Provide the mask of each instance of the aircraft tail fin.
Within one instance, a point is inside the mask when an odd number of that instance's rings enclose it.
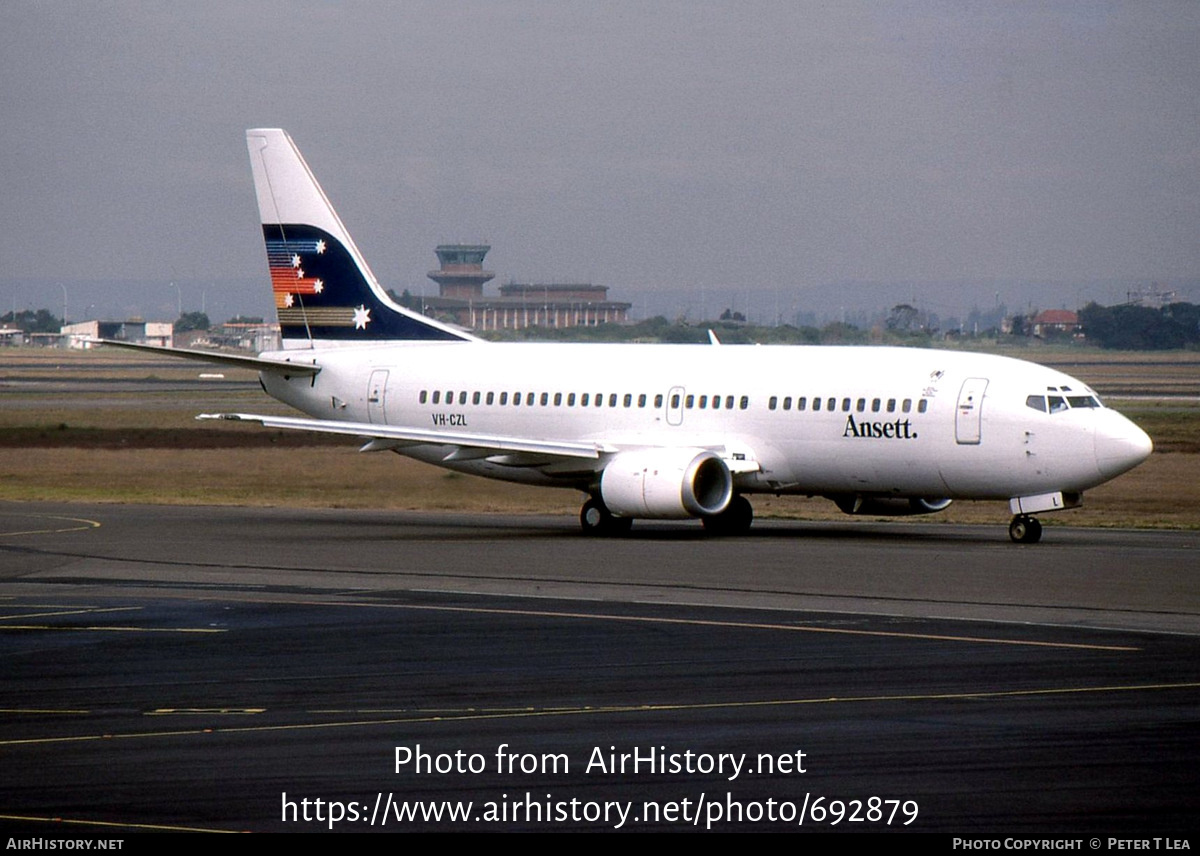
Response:
[[[285,348],[374,343],[385,341],[472,341],[471,335],[396,305],[380,286],[290,136],[281,129],[248,129],[247,141],[267,252],[273,296]]]

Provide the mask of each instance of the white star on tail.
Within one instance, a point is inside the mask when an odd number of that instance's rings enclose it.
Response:
[[[297,268],[300,266],[301,262],[300,256],[297,254],[293,254],[291,261],[291,265],[293,268]]]
[[[294,295],[291,293],[286,293],[284,299],[284,303],[286,308],[291,308],[294,304]]]
[[[318,294],[322,293],[324,288],[324,284],[322,280],[318,279],[314,282],[313,288],[315,293]]]
[[[316,252],[319,254],[324,254],[326,247],[326,242],[322,239],[316,243]]]
[[[360,305],[354,312],[353,318],[355,329],[365,329],[367,325],[371,320],[369,314],[370,310],[365,307],[365,305]]]

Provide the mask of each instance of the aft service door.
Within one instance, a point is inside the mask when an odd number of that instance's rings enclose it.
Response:
[[[984,395],[989,380],[981,378],[968,378],[964,382],[960,391],[956,412],[956,439],[958,444],[979,444],[981,440],[981,420]]]
[[[386,424],[386,386],[389,372],[385,370],[374,370],[370,375],[367,398],[369,422],[376,424]]]

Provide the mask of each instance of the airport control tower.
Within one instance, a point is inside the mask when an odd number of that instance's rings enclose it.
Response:
[[[483,269],[482,265],[485,256],[490,249],[490,245],[460,244],[443,244],[437,246],[435,251],[441,266],[438,270],[431,271],[426,275],[439,284],[439,297],[466,300],[479,300],[483,298],[483,285],[494,277],[494,273]]]

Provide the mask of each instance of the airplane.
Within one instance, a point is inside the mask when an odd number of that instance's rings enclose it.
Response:
[[[196,418],[253,421],[268,427],[361,437],[363,451],[391,451],[455,471],[526,484],[576,488],[588,495],[579,517],[585,534],[620,535],[637,519],[697,519],[715,536],[746,533],[754,520],[749,495],[790,494],[827,497],[849,515],[910,515],[940,512],[956,499],[1010,501],[1010,540],[1028,545],[1042,538],[1037,514],[1080,506],[1083,492],[1142,463],[1152,452],[1151,438],[1077,379],[1047,367],[1003,356],[898,347],[756,346],[701,345],[493,343],[395,304],[380,286],[290,136],[281,129],[253,129],[246,132],[283,349],[253,357],[144,345],[131,347],[258,370],[263,390],[307,416],[285,417],[239,413],[202,414]]]

